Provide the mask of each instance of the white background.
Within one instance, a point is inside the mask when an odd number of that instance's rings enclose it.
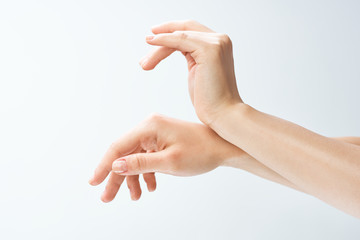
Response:
[[[194,19],[217,31],[229,34],[233,41],[236,73],[241,96],[247,103],[260,110],[292,121],[326,136],[360,135],[359,93],[360,85],[360,1],[241,1],[237,0],[199,1],[194,0],[168,1],[163,0],[111,1],[26,1],[0,0],[0,239],[328,239],[360,239],[360,221],[333,208],[312,197],[235,169],[221,168],[204,175],[188,178],[182,178],[158,174],[158,190],[153,193],[143,192],[142,198],[136,202],[131,202],[127,187],[122,188],[113,203],[104,204],[99,199],[104,186],[90,187],[87,181],[105,151],[112,142],[153,112],[191,121],[198,121],[188,96],[186,64],[181,54],[174,54],[151,72],[143,72],[137,62],[150,48],[144,40],[152,25],[171,20]]]

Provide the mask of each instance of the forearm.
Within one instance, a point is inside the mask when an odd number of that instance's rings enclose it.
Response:
[[[358,137],[335,137],[334,139],[349,143],[356,145],[360,145],[360,138]]]
[[[295,124],[258,111],[244,104],[239,104],[232,107],[211,123],[210,127],[223,138],[247,152],[254,158],[298,187],[308,193],[313,195],[334,206],[348,212],[353,215],[360,216],[360,147],[353,144],[346,143],[338,140],[325,137],[312,132]]]
[[[303,190],[279,174],[263,164],[248,154],[244,152],[239,154],[236,158],[229,159],[223,163],[223,166],[232,167],[240,169],[246,171],[255,175],[263,178],[280,184],[300,191],[304,191]]]
[[[284,177],[268,167],[263,164],[245,152],[239,152],[235,158],[229,159],[223,163],[223,166],[226,166],[241,169],[255,175],[263,178],[300,191],[304,192],[304,191]],[[334,139],[358,145],[360,145],[360,138],[356,137],[336,137],[332,139]]]

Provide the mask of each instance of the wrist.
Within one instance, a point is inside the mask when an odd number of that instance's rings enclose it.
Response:
[[[223,107],[221,111],[218,114],[211,118],[211,119],[206,125],[219,134],[219,132],[222,132],[222,129],[228,125],[229,120],[235,119],[234,120],[238,121],[239,116],[241,118],[246,117],[253,108],[246,104],[242,102],[235,102],[237,103],[230,104],[225,107]]]
[[[227,167],[231,167],[241,169],[246,169],[249,162],[251,161],[252,157],[241,149],[235,146],[233,146],[231,150],[228,151],[226,155],[224,155],[219,166]]]

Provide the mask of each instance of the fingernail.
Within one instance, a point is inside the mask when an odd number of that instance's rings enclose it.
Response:
[[[127,171],[127,165],[125,159],[121,159],[114,161],[112,167],[113,171],[116,173],[122,173],[126,171]]]
[[[151,36],[146,36],[146,40],[149,41],[153,40],[154,38],[154,36],[150,35]]]

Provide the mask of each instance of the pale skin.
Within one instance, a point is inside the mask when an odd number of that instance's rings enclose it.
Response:
[[[139,174],[143,175],[149,191],[155,191],[156,183],[154,172],[158,172],[180,176],[190,176],[204,173],[221,166],[228,166],[242,169],[264,178],[310,194],[335,207],[356,217],[360,217],[360,138],[354,137],[331,138],[322,136],[288,121],[263,113],[244,103],[239,94],[235,78],[231,40],[227,35],[216,33],[210,29],[194,21],[173,21],[152,27],[153,36],[146,37],[147,44],[155,46],[154,50],[141,60],[140,64],[144,70],[151,70],[161,61],[176,51],[182,52],[187,60],[189,73],[188,82],[190,96],[197,115],[203,124],[192,123],[157,115],[150,117],[113,144],[103,158],[89,182],[93,185],[100,184],[111,173],[101,200],[105,202],[113,200],[125,178],[133,200],[139,199],[141,194]]]

